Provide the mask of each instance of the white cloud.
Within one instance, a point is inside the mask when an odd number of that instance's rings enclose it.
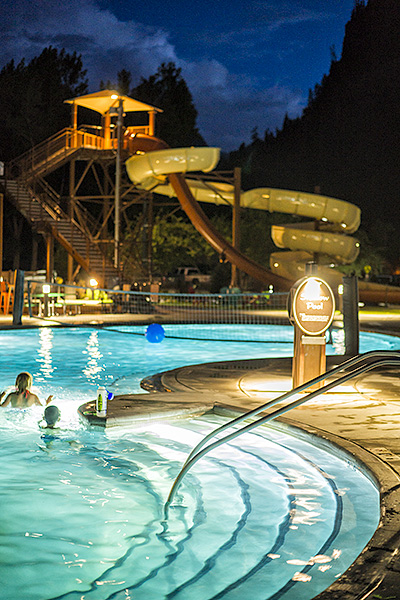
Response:
[[[193,95],[196,107],[199,113],[198,120],[201,132],[208,143],[212,145],[220,145],[225,149],[235,149],[244,141],[249,141],[253,128],[257,127],[261,137],[267,128],[273,131],[282,124],[285,114],[294,117],[300,114],[305,105],[305,98],[301,90],[292,90],[288,87],[277,85],[264,89],[260,89],[259,82],[247,76],[237,76],[230,74],[227,68],[216,60],[186,63],[181,60],[182,73]]]
[[[282,1],[278,3],[260,2],[255,4],[255,14],[257,14],[260,26],[267,26],[270,31],[274,31],[283,26],[290,25],[297,25],[298,23],[309,22],[322,21],[332,17],[331,13],[327,12],[326,7],[322,10],[309,9],[296,2],[286,2]]]
[[[195,99],[199,112],[199,126],[206,140],[213,145],[219,145],[224,149],[236,149],[244,141],[248,142],[255,126],[261,138],[267,129],[272,131],[281,126],[286,113],[291,117],[298,116],[305,105],[305,99],[300,91],[293,91],[288,88],[277,86],[264,90],[244,86],[223,89],[223,94],[211,93],[205,89],[196,94]],[[206,115],[210,108],[211,103],[212,120]]]

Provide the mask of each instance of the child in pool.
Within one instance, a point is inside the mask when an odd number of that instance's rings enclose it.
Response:
[[[36,405],[43,406],[36,394],[31,393],[30,388],[32,386],[33,380],[32,375],[26,372],[21,372],[16,379],[16,391],[9,393],[4,401],[0,405],[0,407],[4,408],[9,405],[16,408],[24,408]],[[53,397],[51,394],[46,401],[46,406],[50,403]],[[3,391],[0,395],[0,402],[6,393]]]
[[[60,411],[57,406],[51,405],[53,406],[47,406],[44,412],[44,417],[43,417],[46,424],[44,427],[52,429],[56,428],[56,425],[60,419],[61,415]]]
[[[56,434],[61,430],[57,425],[60,419],[61,415],[59,408],[54,405],[50,406],[47,406],[44,412],[43,421],[39,422],[39,427],[45,431],[41,437],[46,447],[39,446],[41,450],[48,451],[52,448],[55,441],[67,442],[72,449],[79,451],[83,446],[83,445],[74,440],[69,440],[59,436]]]
[[[57,406],[51,405],[53,406],[47,406],[44,412],[43,420],[39,422],[39,427],[45,430],[45,434],[41,435],[41,439],[44,441],[45,447],[39,446],[41,450],[46,451],[50,450],[56,440],[62,439],[55,434],[59,429],[57,425],[61,415],[60,411]]]

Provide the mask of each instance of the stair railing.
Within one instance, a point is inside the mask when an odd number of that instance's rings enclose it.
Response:
[[[96,236],[98,228],[98,222],[87,209],[79,200],[75,200],[75,209],[77,218],[73,221],[79,223],[79,228],[84,231],[89,238],[92,244],[96,242]]]
[[[38,178],[33,185],[27,183],[26,186],[32,199],[35,198],[40,198],[40,203],[46,211],[48,206],[51,210],[50,215],[55,220],[69,218],[60,206],[60,196],[44,178]]]
[[[20,156],[9,162],[7,166],[8,174],[9,178],[17,178],[21,177],[28,178],[34,176],[39,169],[44,172],[57,163],[62,161],[73,152],[81,148],[87,148],[101,150],[104,148],[104,138],[100,136],[77,129],[65,128],[32,148]]]
[[[400,352],[390,351],[373,351],[351,358],[333,369],[303,384],[249,412],[236,418],[209,434],[193,449],[174,482],[164,507],[165,517],[168,517],[168,509],[171,504],[183,478],[187,473],[204,455],[223,444],[255,428],[276,418],[314,398],[354,378],[375,368],[383,366],[398,366],[400,362]],[[211,438],[225,430],[279,403],[283,402],[293,395],[300,393],[320,382],[341,372],[350,367],[355,367],[347,373],[300,398],[258,419],[204,447],[203,447]]]
[[[55,134],[49,138],[38,144],[20,156],[9,162],[7,167],[10,178],[17,178],[25,176],[30,173],[33,173],[39,164],[47,163],[51,155],[63,148],[68,149],[68,142],[70,129],[66,128]]]
[[[76,204],[77,213],[71,217],[64,212],[60,206],[60,197],[43,178],[44,174],[55,168],[80,148],[99,150],[104,150],[104,137],[81,129],[65,128],[10,162],[7,166],[7,179],[15,179],[19,184],[22,180],[32,202],[36,201],[52,220],[57,221],[65,220],[75,226],[86,237],[88,249],[97,241],[98,224],[89,211],[78,202]],[[58,232],[58,238],[66,248],[69,241]],[[106,259],[108,259],[97,243],[96,251]]]

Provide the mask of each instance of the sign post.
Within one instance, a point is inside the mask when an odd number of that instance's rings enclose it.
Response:
[[[294,355],[292,369],[293,387],[296,387],[326,372],[325,332],[331,324],[334,316],[335,304],[333,292],[325,281],[317,277],[311,276],[299,280],[292,288],[290,292],[289,318],[294,325]],[[324,384],[321,382],[309,389],[318,389]]]

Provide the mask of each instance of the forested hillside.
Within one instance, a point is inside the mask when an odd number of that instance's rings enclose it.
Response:
[[[245,185],[251,187],[263,185],[311,191],[316,191],[356,203],[362,209],[363,227],[367,229],[371,240],[382,246],[387,246],[392,264],[398,263],[400,240],[396,230],[400,222],[400,179],[399,160],[400,142],[400,2],[396,0],[369,0],[369,2],[357,1],[351,18],[347,25],[341,58],[337,59],[333,51],[330,71],[310,93],[308,104],[301,117],[294,119],[285,119],[282,129],[273,134],[267,132],[263,140],[255,136],[251,145],[242,147],[230,156],[232,166],[240,163],[243,168]]]
[[[241,165],[243,188],[267,186],[319,192],[357,204],[362,210],[361,252],[365,253],[359,266],[362,270],[363,264],[373,265],[373,271],[379,271],[383,254],[400,273],[400,237],[397,232],[400,222],[400,175],[399,168],[400,104],[400,0],[356,0],[352,16],[346,27],[342,51],[338,59],[333,48],[330,72],[310,91],[308,104],[300,118],[292,119],[286,118],[281,129],[274,133],[268,132],[261,139],[255,129],[252,143],[231,153],[221,169],[230,169]],[[3,118],[0,124],[0,160],[7,161],[69,124],[69,109],[62,100],[87,92],[86,72],[80,56],[50,47],[28,63],[11,61],[0,72],[0,102]],[[205,144],[197,127],[197,112],[190,91],[174,63],[161,64],[157,72],[131,90],[131,72],[123,70],[118,75],[118,83],[108,85],[161,108],[165,111],[159,115],[157,133],[173,146]],[[242,219],[242,250],[260,262],[266,262],[273,247],[268,233],[271,220],[288,219],[287,215],[249,215]],[[5,255],[7,264],[17,265],[15,249],[18,227],[10,224],[20,220],[18,215],[13,213],[13,219],[5,219]],[[263,245],[257,244],[258,254],[252,247],[253,235],[247,235],[247,226],[251,232],[255,223],[263,225]],[[6,205],[6,213],[13,211]]]

